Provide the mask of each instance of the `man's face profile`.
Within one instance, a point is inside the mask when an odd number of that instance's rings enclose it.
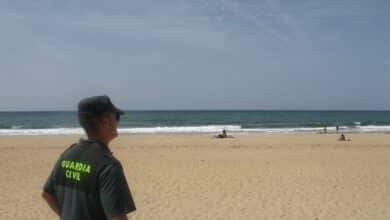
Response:
[[[107,137],[111,140],[118,136],[117,127],[119,122],[119,118],[118,115],[120,114],[110,112],[103,115],[102,116],[99,120],[99,124],[101,131],[106,135],[103,135]]]

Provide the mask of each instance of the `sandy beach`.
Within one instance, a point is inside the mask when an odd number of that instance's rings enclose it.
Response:
[[[215,139],[208,135],[130,135],[118,137],[111,145],[112,152],[121,160],[138,210],[129,216],[137,220],[178,220],[193,219],[206,220],[245,219],[350,220],[385,220],[390,218],[390,134],[347,134],[353,140],[343,142],[337,141],[338,134],[281,134],[269,135],[258,134],[254,135],[237,135],[231,139]],[[29,220],[39,219],[46,220],[57,218],[40,197],[43,184],[59,154],[71,144],[81,138],[76,136],[0,136],[0,143],[0,219]]]

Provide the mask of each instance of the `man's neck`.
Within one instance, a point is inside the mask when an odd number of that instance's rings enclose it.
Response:
[[[110,141],[106,138],[103,138],[99,136],[89,135],[88,136],[87,140],[89,141],[93,141],[101,143],[107,146],[108,147]]]

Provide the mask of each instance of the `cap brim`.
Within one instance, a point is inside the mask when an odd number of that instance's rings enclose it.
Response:
[[[125,112],[117,108],[116,107],[116,112],[120,114],[120,115],[124,115],[125,113]]]

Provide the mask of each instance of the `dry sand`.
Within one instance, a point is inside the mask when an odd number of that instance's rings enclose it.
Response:
[[[143,135],[118,137],[112,144],[112,150],[122,163],[138,209],[131,215],[131,219],[144,220],[170,220],[200,219],[208,220],[245,219],[349,220],[353,219],[382,220],[390,219],[390,134],[351,134],[346,136],[353,141],[341,142],[336,140],[338,136],[334,134],[321,135],[317,134],[292,134],[290,135],[238,135],[232,139],[214,139],[209,135],[173,135],[159,136]],[[76,136],[59,136],[7,137],[1,136],[0,141],[0,219],[28,220],[41,219],[48,220],[57,218],[40,197],[43,184],[58,156],[69,144],[78,140]]]

